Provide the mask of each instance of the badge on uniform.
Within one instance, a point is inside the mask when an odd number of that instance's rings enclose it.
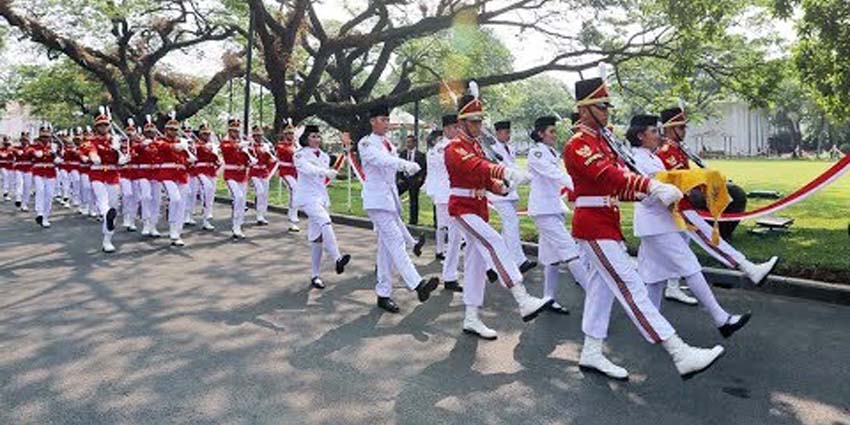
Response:
[[[542,152],[538,151],[535,151],[534,154],[535,157],[538,158],[538,159],[542,157]]]
[[[593,152],[593,151],[589,146],[585,145],[576,150],[576,153],[580,156],[586,158],[590,156]]]

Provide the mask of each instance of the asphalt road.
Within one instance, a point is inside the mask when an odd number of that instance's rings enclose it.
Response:
[[[354,257],[345,275],[333,275],[330,262],[325,265],[326,291],[309,290],[309,251],[303,235],[286,235],[282,216],[272,214],[272,227],[247,228],[248,240],[230,242],[227,220],[216,220],[219,232],[188,231],[186,249],[171,249],[165,240],[141,241],[138,234],[117,234],[118,253],[107,257],[99,251],[99,223],[58,209],[52,230],[38,229],[30,216],[14,212],[7,202],[0,205],[0,424],[500,424],[850,424],[850,308],[740,290],[717,290],[722,303],[733,311],[753,310],[754,316],[748,327],[724,343],[728,354],[711,370],[688,382],[681,381],[663,349],[645,343],[617,306],[609,341],[612,358],[631,370],[632,381],[619,384],[579,371],[581,293],[565,275],[558,297],[573,311],[573,316],[543,315],[529,324],[522,323],[507,290],[490,285],[483,320],[500,333],[497,342],[479,341],[460,332],[463,308],[460,296],[438,291],[426,305],[398,285],[395,294],[403,314],[383,314],[374,308],[373,275],[375,236],[368,230],[336,226],[342,248]],[[705,346],[722,341],[705,314],[698,309],[667,304],[664,310],[685,340]],[[438,270],[431,249],[415,262],[428,273]],[[541,275],[537,270],[527,279],[531,293],[541,292]],[[219,206],[218,217],[228,217],[228,209]]]

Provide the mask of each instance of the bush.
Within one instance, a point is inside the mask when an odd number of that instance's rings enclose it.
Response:
[[[840,145],[839,149],[842,153],[846,154],[850,154],[850,143],[845,143],[841,145]]]

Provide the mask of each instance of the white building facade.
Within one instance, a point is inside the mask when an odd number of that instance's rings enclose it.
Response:
[[[719,115],[712,117],[701,123],[689,125],[687,143],[695,151],[710,155],[737,156],[754,156],[768,153],[768,139],[773,130],[767,119],[766,111],[759,109],[751,109],[747,103],[742,101],[731,101],[718,103]]]

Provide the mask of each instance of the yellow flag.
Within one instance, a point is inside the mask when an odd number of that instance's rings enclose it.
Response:
[[[712,243],[715,245],[719,244],[719,229],[717,220],[731,201],[727,186],[725,177],[717,170],[697,168],[699,169],[680,170],[660,172],[655,175],[656,179],[662,182],[674,185],[686,194],[693,189],[701,186],[705,196],[708,210],[715,221],[712,236]],[[673,212],[674,220],[681,229],[688,228],[676,205]]]

